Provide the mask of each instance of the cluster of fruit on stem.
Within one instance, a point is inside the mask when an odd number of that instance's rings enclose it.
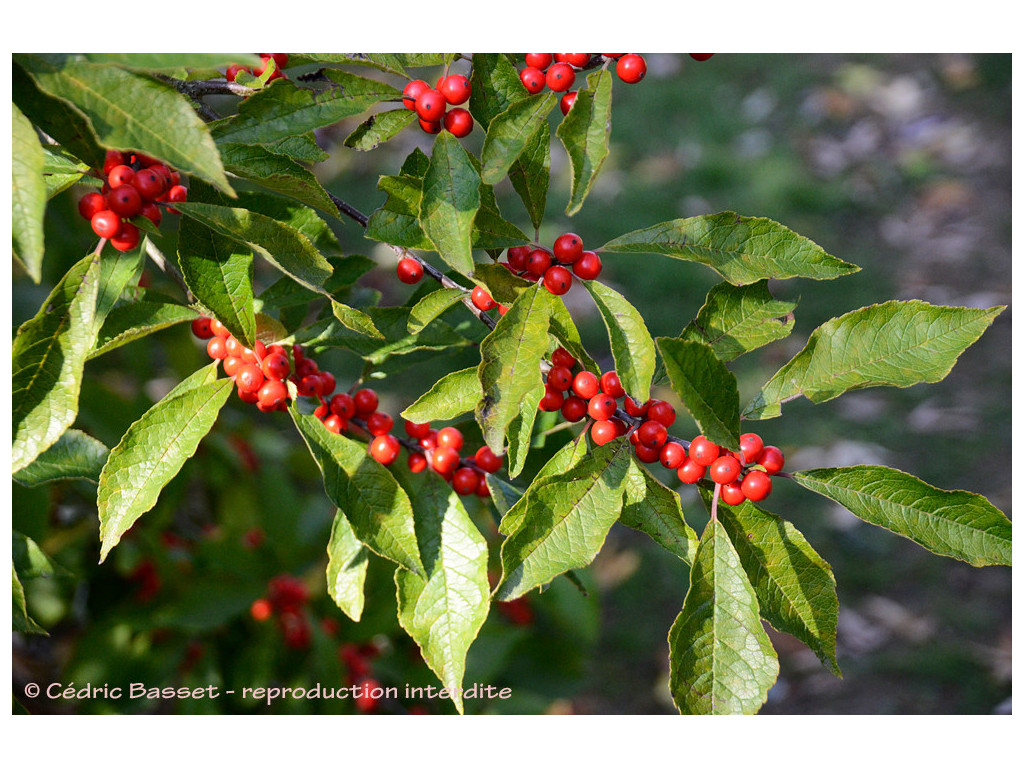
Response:
[[[233,64],[228,67],[225,74],[227,81],[232,82],[236,80],[238,73],[243,71],[256,77],[262,76],[271,60],[275,62],[275,68],[268,78],[268,82],[279,78],[288,79],[283,70],[288,64],[288,53],[260,53],[262,64],[255,68],[237,64]]]
[[[229,330],[217,319],[202,317],[192,321],[192,332],[198,339],[207,341],[207,354],[213,359],[221,362],[225,374],[234,380],[239,398],[247,403],[254,404],[262,412],[286,410],[289,397],[287,386],[284,382],[292,370],[286,349],[279,345],[265,346],[262,341],[257,340],[253,348],[246,347],[231,335]]]
[[[429,134],[437,134],[443,129],[460,138],[467,136],[472,130],[474,122],[468,110],[458,106],[448,110],[449,105],[461,105],[469,100],[471,93],[471,85],[468,78],[461,74],[445,74],[440,77],[433,89],[425,80],[412,80],[403,89],[402,100],[405,108],[416,112],[421,129]]]
[[[161,206],[165,206],[170,213],[179,213],[169,204],[185,202],[188,190],[180,184],[180,174],[161,161],[142,154],[108,149],[102,171],[103,185],[100,192],[89,192],[80,199],[78,209],[81,216],[89,221],[95,234],[109,241],[114,248],[122,252],[131,250],[137,246],[140,238],[139,228],[130,220],[140,216],[146,218],[155,226],[159,226],[162,220]]]
[[[605,53],[600,54],[580,53],[526,53],[525,58],[525,66],[520,72],[520,80],[529,93],[536,94],[547,88],[555,92],[564,94],[560,101],[560,109],[565,116],[575,102],[576,92],[569,90],[575,82],[576,71],[591,67],[605,60],[616,60],[616,71],[622,82],[637,83],[646,75],[646,62],[639,54]]]

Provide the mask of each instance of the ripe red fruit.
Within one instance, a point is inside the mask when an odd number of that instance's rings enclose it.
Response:
[[[413,80],[408,83],[403,90],[403,104],[406,109],[415,111],[416,107],[416,101],[423,92],[430,89],[429,84],[422,80]]]
[[[676,412],[673,406],[664,401],[652,399],[648,408],[647,417],[663,424],[666,428],[672,426],[676,419]]]
[[[136,215],[140,212],[142,205],[142,199],[137,190],[132,185],[125,185],[112,189],[107,195],[107,204],[110,210],[114,211],[117,215],[123,218],[130,218]]]
[[[289,58],[287,53],[260,53],[259,56],[265,60],[272,58],[279,69],[287,66],[288,60]]]
[[[479,476],[475,470],[467,466],[463,466],[455,471],[452,480],[452,488],[460,495],[470,495],[475,493],[479,483]]]
[[[706,467],[711,465],[719,456],[720,450],[718,445],[712,443],[702,436],[697,436],[691,443],[689,449],[689,457],[699,464]]]
[[[225,77],[228,82],[234,82],[236,79],[239,72],[244,71],[252,74],[251,68],[238,64],[232,64],[226,69]]]
[[[588,402],[574,395],[570,395],[564,399],[561,409],[562,416],[569,422],[577,422],[583,419],[587,415],[588,407]]]
[[[346,429],[347,421],[334,414],[330,414],[324,418],[323,422],[326,429],[335,434],[339,434]]]
[[[211,329],[215,335],[226,339],[231,335],[229,330],[216,318],[211,318]]]
[[[117,214],[109,210],[100,210],[91,217],[90,222],[92,228],[96,235],[102,238],[110,239],[116,235],[121,225],[121,221]]]
[[[659,459],[662,465],[670,469],[676,469],[682,466],[687,457],[684,449],[679,443],[673,442],[666,442],[660,450]]]
[[[715,54],[711,53],[689,53],[690,57],[697,61],[703,62],[711,58]]]
[[[743,479],[741,486],[743,492],[746,498],[754,502],[762,500],[770,494],[772,489],[772,481],[768,474],[759,470],[751,470]]]
[[[571,369],[577,365],[577,361],[575,357],[562,347],[558,347],[552,354],[551,361],[553,365],[557,365],[564,366]]]
[[[615,398],[605,393],[599,393],[590,398],[588,405],[588,415],[592,418],[599,421],[608,420],[614,415],[617,408],[617,404]]]
[[[582,279],[589,280],[596,279],[600,274],[602,270],[602,263],[600,258],[596,252],[592,251],[584,251],[579,260],[574,263],[573,268],[573,272]]]
[[[668,434],[664,425],[657,421],[651,420],[647,420],[640,425],[637,430],[638,439],[641,444],[649,448],[659,449],[664,445],[667,440]]]
[[[258,622],[263,622],[269,619],[273,613],[273,609],[270,601],[264,598],[259,598],[252,603],[250,609],[250,613],[253,619]]]
[[[371,435],[378,436],[384,435],[390,432],[394,425],[392,417],[388,414],[381,411],[377,411],[366,417],[366,426],[367,430]]]
[[[549,370],[546,381],[548,386],[562,392],[569,390],[572,385],[573,380],[573,376],[569,368],[559,365],[555,365]]]
[[[444,128],[458,138],[463,138],[471,133],[474,123],[473,119],[469,111],[460,107],[449,110],[444,116],[443,121]]]
[[[437,430],[429,429],[423,437],[419,439],[420,446],[425,450],[433,450],[437,448],[437,442],[436,440]]]
[[[146,168],[136,173],[132,186],[136,189],[142,198],[147,201],[153,201],[163,195],[166,189],[166,181],[163,176],[151,168]]]
[[[211,326],[211,322],[210,318],[204,317],[199,317],[191,322],[191,328],[193,335],[200,339],[209,339],[214,335]]]
[[[552,412],[560,410],[565,400],[565,395],[560,391],[550,386],[546,386],[545,393],[538,405],[539,410],[546,412]]]
[[[720,499],[730,506],[736,506],[742,504],[746,497],[742,489],[741,483],[737,480],[721,486]]]
[[[600,384],[601,390],[614,398],[619,398],[624,396],[625,392],[616,371],[613,370],[603,373],[600,378]]]
[[[552,65],[546,72],[545,81],[547,85],[552,91],[559,92],[563,92],[569,90],[572,86],[575,80],[575,72],[570,64],[564,62],[560,62]]]
[[[600,391],[600,385],[598,377],[593,373],[589,371],[582,371],[577,373],[573,380],[572,388],[576,395],[588,401]]]
[[[432,451],[431,465],[434,470],[442,475],[454,470],[459,463],[460,459],[458,451],[448,446],[439,446]]]
[[[765,472],[769,475],[773,475],[779,472],[784,467],[785,461],[782,451],[775,446],[770,445],[765,447],[756,462],[764,467]]]
[[[628,415],[637,418],[642,417],[646,417],[651,401],[648,400],[641,404],[631,396],[627,395],[624,400],[624,409]]]
[[[548,291],[555,295],[564,295],[570,290],[572,283],[572,275],[569,270],[562,266],[556,265],[549,268],[545,271],[543,280],[544,284]]]
[[[462,104],[468,100],[471,94],[471,85],[469,79],[463,75],[459,74],[447,76],[442,80],[438,89],[449,104],[454,105]]]
[[[441,120],[433,122],[421,119],[420,117],[418,121],[422,130],[427,133],[433,135],[439,134],[443,127]]]
[[[159,206],[152,202],[145,202],[141,208],[139,214],[151,221],[154,226],[159,227],[162,220],[162,212]]]
[[[585,67],[590,61],[590,53],[563,53],[561,54],[556,54],[555,58],[559,62],[565,62],[575,67],[580,68]]]
[[[481,286],[475,286],[471,292],[471,300],[474,306],[483,311],[488,311],[496,307],[497,303],[491,296],[486,289]]]
[[[237,375],[238,370],[242,367],[243,363],[239,358],[228,355],[223,361],[223,370],[228,377],[233,377]]]
[[[112,190],[121,186],[131,184],[136,176],[135,172],[130,166],[121,164],[112,168],[107,175],[107,182]]]
[[[595,422],[591,428],[591,436],[595,444],[599,446],[604,445],[613,440],[618,436],[616,427],[611,421],[605,420],[600,420]]]
[[[535,278],[539,278],[544,275],[551,265],[551,255],[547,250],[537,248],[531,251],[527,258],[526,265],[527,272]]]
[[[659,461],[660,455],[660,449],[658,448],[650,447],[638,442],[634,447],[635,454],[639,460],[645,463],[654,463]]]
[[[316,416],[319,420],[323,421],[330,415],[331,415],[328,403],[321,403],[314,411],[314,416]]]
[[[765,447],[762,440],[757,434],[752,433],[747,433],[740,436],[740,447],[744,464],[754,464]]]
[[[363,415],[372,413],[377,410],[379,402],[378,396],[374,389],[367,388],[363,388],[356,391],[352,397],[355,407],[355,413],[359,415]]]
[[[187,188],[179,184],[170,187],[167,193],[167,201],[173,203],[187,202]]]
[[[387,693],[375,680],[369,679],[363,681],[360,686],[359,694],[355,697],[355,705],[357,710],[363,713],[373,713],[378,707],[379,699]]]
[[[577,93],[576,91],[567,91],[561,98],[559,103],[560,111],[562,112],[563,116],[568,114],[576,99]]]
[[[454,427],[449,426],[441,429],[437,432],[436,440],[439,447],[450,447],[457,451],[461,450],[464,444],[464,437],[460,430]]]
[[[336,414],[343,418],[348,419],[356,415],[356,405],[353,397],[345,393],[340,393],[333,396],[330,401],[330,406],[331,412]]]
[[[375,437],[370,445],[369,452],[376,460],[382,464],[387,465],[391,464],[397,457],[400,451],[401,445],[396,437],[390,434],[383,434]]]
[[[316,394],[323,398],[330,396],[333,392],[336,386],[336,381],[334,375],[326,371],[318,373],[319,383],[316,389]]]
[[[404,422],[404,428],[407,435],[412,438],[417,440],[427,436],[430,431],[430,426],[429,422],[425,423],[417,423],[406,420]]]
[[[235,377],[237,386],[240,392],[257,392],[262,386],[265,380],[263,373],[259,366],[254,364],[244,364],[239,368]]]
[[[224,339],[219,336],[215,336],[210,338],[207,345],[207,353],[211,359],[223,359],[227,357],[227,351]]]
[[[705,466],[696,462],[691,458],[687,458],[681,466],[677,470],[677,477],[683,482],[689,484],[694,484],[704,477],[706,470]]]
[[[407,257],[401,259],[398,263],[396,271],[399,280],[406,284],[415,284],[419,282],[423,275],[424,271],[422,264],[416,259]]]
[[[426,458],[423,454],[416,452],[410,452],[407,461],[408,468],[414,473],[422,472],[427,466],[427,462]]]
[[[546,84],[546,77],[544,71],[536,67],[526,66],[520,73],[520,80],[530,94],[536,94],[542,91]]]
[[[526,270],[526,261],[532,249],[528,246],[517,246],[508,249],[507,256],[509,265],[515,272],[521,272]]]
[[[87,220],[91,220],[95,214],[105,210],[108,208],[106,197],[98,192],[89,192],[81,198],[78,205],[78,209],[81,216]]]
[[[710,478],[713,482],[725,485],[732,482],[738,478],[742,469],[739,461],[731,455],[726,455],[715,459],[710,466],[709,473]]]
[[[495,455],[488,446],[485,445],[478,449],[474,457],[474,461],[480,469],[487,473],[492,473],[497,471],[502,467],[503,463],[502,457]]]
[[[627,83],[634,84],[643,79],[646,73],[646,63],[642,56],[636,54],[630,53],[618,59],[616,66],[616,72],[621,80]]]
[[[105,159],[103,167],[103,172],[104,176],[108,176],[115,167],[124,164],[126,158],[122,152],[117,150],[107,150],[105,154]]]
[[[240,342],[233,336],[226,337],[226,347],[228,355],[232,357],[240,357],[241,353],[244,348]]]
[[[525,62],[528,67],[533,67],[543,71],[552,64],[553,58],[552,53],[527,53],[525,56]]]
[[[123,252],[131,250],[137,246],[140,239],[140,232],[136,226],[130,222],[124,221],[121,224],[116,234],[109,239],[110,244],[117,250]]]
[[[428,89],[422,92],[416,100],[416,112],[422,120],[429,122],[439,122],[445,114],[447,103],[444,96],[439,92],[433,89]]]
[[[284,380],[290,372],[290,364],[287,358],[281,354],[274,353],[264,356],[260,366],[266,378],[279,381]]]
[[[555,241],[553,248],[554,255],[557,260],[563,263],[572,264],[579,260],[583,253],[583,241],[577,234],[569,232],[559,236]]]

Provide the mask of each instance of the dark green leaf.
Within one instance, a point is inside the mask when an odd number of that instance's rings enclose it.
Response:
[[[533,287],[535,283],[517,276],[500,264],[493,264],[483,263],[476,265],[473,275],[474,280],[488,290],[494,300],[505,305],[510,305],[523,293]]]
[[[518,157],[509,168],[508,176],[516,192],[522,201],[534,228],[539,230],[546,210],[547,193],[550,181],[550,126],[545,122],[539,130],[526,144]]]
[[[30,487],[59,480],[82,479],[97,483],[109,451],[104,444],[79,430],[67,429],[56,442],[40,455],[30,464],[14,474],[13,479],[22,485]]]
[[[345,327],[362,335],[375,339],[385,340],[384,336],[376,327],[371,317],[361,311],[337,301],[332,300],[332,313]]]
[[[345,140],[345,145],[354,149],[364,151],[373,150],[382,143],[388,141],[417,120],[417,115],[415,111],[404,108],[382,112],[372,115],[355,129]]]
[[[328,593],[337,605],[348,617],[357,622],[360,620],[364,604],[364,590],[366,574],[369,562],[367,548],[358,540],[352,527],[344,513],[339,509],[335,515],[327,550],[328,562],[326,573]]]
[[[487,129],[494,118],[506,110],[514,103],[520,101],[529,95],[519,76],[519,72],[505,54],[491,53],[477,53],[473,55],[473,65],[471,77],[471,94],[469,102],[469,109],[476,122]]]
[[[662,484],[633,456],[624,481],[624,501],[619,520],[623,524],[647,534],[651,539],[688,564],[692,563],[697,547],[697,535],[684,521],[679,495]]]
[[[570,198],[565,213],[570,216],[579,211],[610,151],[612,76],[608,69],[603,68],[587,76],[587,86],[579,90],[572,108],[557,129],[556,134],[566,149],[572,169]]]
[[[12,181],[12,250],[25,267],[26,271],[34,282],[40,283],[44,246],[43,219],[47,198],[46,184],[43,178],[45,155],[32,124],[17,106],[12,105],[13,128]]]
[[[272,142],[267,142],[262,145],[276,154],[285,155],[299,162],[314,164],[326,160],[330,155],[319,147],[315,135],[312,131],[304,134],[286,137]]]
[[[222,69],[236,63],[248,66],[258,66],[261,62],[259,57],[251,53],[84,53],[85,58],[96,63],[108,63],[119,64],[129,68],[152,71],[156,70],[203,69]]]
[[[488,127],[481,154],[482,169],[481,178],[487,184],[496,184],[507,175],[512,165],[543,125],[547,125],[547,118],[559,99],[554,92],[532,94],[512,104],[493,119]]]
[[[727,362],[743,354],[790,335],[794,324],[792,313],[797,303],[776,301],[768,289],[766,280],[744,286],[734,286],[728,283],[721,283],[712,288],[695,320],[688,325],[679,336],[685,340],[701,341],[711,346],[718,358]]]
[[[286,155],[274,153],[264,146],[240,144],[225,142],[218,146],[227,172],[282,194],[287,195],[337,218],[338,210],[314,174]]]
[[[28,634],[48,634],[28,615],[23,586],[12,561],[12,631]]]
[[[420,227],[419,216],[422,197],[422,178],[404,175],[396,176],[382,176],[378,183],[378,189],[388,194],[383,206],[371,215],[365,233],[367,238],[401,247],[425,250],[434,250],[434,246]]]
[[[545,391],[543,386],[539,386],[530,391],[523,396],[520,409],[509,425],[507,431],[508,448],[506,462],[510,478],[515,478],[522,472],[532,442],[534,425],[538,414],[538,407]]]
[[[440,379],[424,394],[402,412],[401,416],[410,421],[418,423],[433,421],[444,421],[456,418],[473,410],[482,397],[482,392],[477,368],[473,367],[447,374]]]
[[[200,316],[198,312],[192,308],[171,301],[149,298],[143,298],[137,301],[124,302],[115,306],[108,315],[99,332],[88,357],[90,360],[137,339],[180,323],[189,322]]]
[[[426,295],[415,304],[411,309],[407,326],[410,333],[417,333],[437,318],[444,314],[449,308],[460,302],[467,295],[465,290],[457,288],[441,288]]]
[[[626,392],[641,402],[648,400],[657,357],[654,343],[639,311],[621,295],[605,284],[595,281],[582,281],[597,305],[607,329],[616,371]]]
[[[561,447],[545,464],[535,476],[525,494],[519,493],[520,497],[530,493],[538,485],[542,479],[565,473],[587,458],[589,454],[587,440],[581,436]],[[526,508],[526,504],[519,504],[514,506],[504,514],[499,525],[499,532],[507,537],[516,531],[522,523]]]
[[[472,274],[474,264],[472,252],[472,225],[480,204],[480,177],[458,139],[446,131],[436,135],[430,165],[423,181],[423,192],[419,214],[420,225],[444,261],[463,275]]]

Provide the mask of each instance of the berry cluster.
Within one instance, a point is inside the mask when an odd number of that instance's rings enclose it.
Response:
[[[212,359],[222,361],[224,373],[234,379],[239,398],[247,403],[255,404],[260,411],[265,412],[287,409],[289,395],[285,380],[291,371],[291,367],[286,350],[280,345],[265,346],[261,341],[257,340],[253,349],[248,348],[232,336],[227,328],[218,319],[202,317],[192,321],[192,332],[198,339],[207,340],[207,353]]]
[[[100,192],[89,192],[80,199],[78,209],[81,216],[89,221],[96,235],[109,241],[114,248],[120,251],[127,251],[137,247],[140,237],[139,228],[129,220],[141,215],[158,227],[162,219],[161,204],[185,202],[188,190],[180,184],[180,175],[163,162],[142,154],[107,150],[102,174],[105,181]],[[167,210],[171,213],[179,213],[168,205]]]
[[[542,280],[545,286],[553,295],[564,295],[571,288],[574,274],[579,278],[585,280],[594,280],[601,274],[602,262],[597,252],[584,250],[582,238],[577,234],[569,232],[561,235],[556,239],[551,250],[538,247],[522,246],[513,247],[508,250],[506,267],[514,273],[527,279]]]
[[[576,71],[590,66],[595,55],[616,61],[616,72],[621,80],[628,83],[637,83],[646,75],[646,62],[639,54],[605,53],[600,54],[580,53],[526,53],[525,58],[526,66],[520,72],[521,81],[530,94],[540,93],[545,87],[553,91],[564,94],[560,102],[560,109],[565,116],[576,99],[576,92],[568,90],[574,85]]]
[[[469,100],[471,93],[471,85],[469,80],[464,74],[443,75],[437,82],[435,88],[431,88],[427,82],[422,80],[411,80],[404,88],[402,98],[405,108],[416,112],[419,118],[419,124],[422,130],[430,134],[438,134],[443,128],[459,138],[467,136],[472,130],[474,123],[472,116],[467,109],[456,106],[452,109],[448,109],[449,105],[460,105]]]
[[[741,436],[739,452],[729,451],[699,436],[690,442],[688,456],[676,465],[678,478],[684,483],[695,484],[707,475],[710,480],[721,486],[721,500],[730,505],[737,505],[748,499],[755,502],[766,498],[772,491],[771,476],[776,474],[784,467],[784,456],[780,449],[771,445],[766,446],[758,435],[750,432]]]
[[[309,599],[308,588],[304,582],[289,574],[282,574],[275,577],[268,583],[267,596],[254,601],[250,607],[250,613],[253,619],[259,622],[264,622],[276,615],[286,646],[298,650],[306,650],[311,644],[311,629],[305,607]]]
[[[226,79],[230,82],[234,82],[239,72],[244,71],[256,77],[262,76],[266,69],[270,60],[275,62],[276,68],[268,78],[268,82],[280,78],[287,79],[287,75],[284,74],[283,69],[288,64],[288,53],[259,53],[263,63],[255,68],[245,66],[238,64],[233,64],[228,67],[225,74]]]
[[[352,643],[347,643],[339,647],[338,652],[339,659],[347,666],[347,680],[350,686],[358,685],[360,689],[359,694],[353,700],[357,710],[364,713],[372,713],[378,709],[380,696],[374,698],[372,692],[381,687],[379,682],[372,677],[372,670],[370,662],[380,654],[379,648],[371,643],[356,644]]]

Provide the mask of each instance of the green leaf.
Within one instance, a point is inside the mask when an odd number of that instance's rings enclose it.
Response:
[[[474,248],[497,250],[524,244],[529,241],[529,237],[517,227],[503,218],[491,186],[481,183],[479,188],[481,201],[480,206],[474,218],[471,239]],[[471,157],[471,161],[476,159]]]
[[[12,358],[12,420],[13,428],[12,471],[16,472],[32,463],[36,457],[56,442],[60,436],[75,420],[84,364],[96,334],[96,304],[100,272],[99,254],[89,254],[70,269],[45,300],[36,316],[21,326],[13,342]]]
[[[12,167],[12,237],[13,251],[25,267],[28,274],[35,283],[40,283],[44,246],[43,219],[47,198],[46,184],[43,175],[45,154],[32,124],[17,106],[12,105],[12,136],[13,140]]]
[[[290,65],[317,64],[341,64],[366,66],[407,78],[406,68],[435,66],[443,64],[446,56],[440,53],[296,53],[290,55]]]
[[[711,289],[695,320],[685,327],[679,337],[685,340],[701,341],[711,346],[719,360],[728,362],[748,352],[789,335],[795,322],[792,314],[797,302],[776,301],[772,296],[765,280],[743,286],[734,286],[728,283],[720,283]]]
[[[183,322],[190,322],[200,316],[196,310],[171,301],[143,298],[137,301],[130,301],[116,305],[107,317],[100,330],[88,357],[90,360],[145,336]]]
[[[594,300],[607,328],[616,371],[626,392],[642,403],[649,398],[650,388],[656,364],[656,352],[654,343],[639,311],[615,290],[597,281],[581,281]]]
[[[95,320],[97,328],[101,327],[108,315],[122,298],[130,293],[133,299],[140,289],[137,287],[145,265],[145,241],[143,240],[137,248],[126,252],[107,249],[100,261],[99,289],[96,300]]]
[[[535,481],[516,507],[522,506],[515,529],[503,543],[501,550],[503,576],[494,593],[495,598],[502,601],[512,600],[549,581],[568,570],[587,566],[600,550],[609,530],[619,516],[623,501],[625,476],[631,460],[632,447],[627,440],[618,440],[599,448],[566,472]]]
[[[16,531],[12,531],[12,558],[16,569],[21,579],[34,579],[38,578],[49,579],[61,577],[74,577],[69,571],[51,559],[34,540]]]
[[[420,225],[444,261],[463,275],[471,275],[474,265],[472,250],[472,225],[480,204],[480,177],[458,139],[445,131],[435,137],[430,165],[423,180],[423,192],[419,214]]]
[[[566,149],[572,169],[570,198],[565,213],[570,216],[579,211],[610,151],[609,147],[611,128],[612,74],[608,69],[603,68],[587,76],[587,87],[579,90],[572,108],[559,125],[556,134]]]
[[[633,455],[624,482],[624,500],[619,522],[644,533],[661,546],[688,564],[693,562],[697,546],[697,537],[693,529],[687,525],[683,516],[679,495],[662,484]]]
[[[325,91],[316,92],[284,79],[275,80],[270,86],[254,94],[239,105],[238,115],[215,125],[213,133],[217,141],[247,144],[266,144],[288,137],[304,134],[315,129],[332,125],[345,118],[361,113],[381,101],[401,98],[400,92],[388,84],[337,70],[324,70],[329,86]]]
[[[278,269],[311,290],[324,294],[323,284],[331,274],[331,267],[306,235],[296,228],[265,215],[242,208],[232,208],[195,202],[175,204],[184,214],[207,226],[218,233],[252,249]]]
[[[471,86],[471,94],[468,106],[473,118],[487,130],[495,117],[505,111],[514,103],[520,101],[529,95],[521,80],[517,69],[505,54],[493,53],[475,53],[472,58],[473,66],[470,80]]]
[[[677,708],[684,714],[754,714],[761,708],[779,672],[778,660],[760,620],[756,595],[722,524],[712,519],[702,534],[690,575],[690,586],[682,608],[669,633],[670,665],[670,690]]]
[[[96,483],[109,452],[104,444],[79,430],[67,429],[56,442],[40,455],[30,464],[14,474],[13,479],[22,485],[31,487],[58,480],[81,479]]]
[[[60,146],[52,145],[42,146],[44,158],[42,171],[47,201],[81,181],[86,173],[90,170],[89,166]],[[89,176],[84,182],[100,188],[100,180]]]
[[[775,629],[789,633],[806,644],[812,649],[827,669],[837,676],[841,676],[836,659],[836,636],[839,607],[834,576],[830,565],[820,557],[803,536],[791,523],[758,507],[749,500],[737,506],[718,505],[718,518],[726,530],[757,596],[761,614]],[[710,491],[701,489],[705,504],[710,508]]]
[[[848,391],[873,386],[909,387],[915,384],[940,382],[950,371],[963,351],[976,341],[1005,307],[999,306],[988,309],[935,306],[921,300],[887,302],[858,309],[828,321],[813,331],[805,347],[769,380],[743,412],[746,418],[765,419],[780,416],[782,403],[801,395],[816,403],[828,401]]]
[[[549,329],[550,334],[576,359],[583,369],[587,370],[600,375],[600,369],[584,348],[579,332],[568,309],[563,302],[555,302],[550,318]]]
[[[473,275],[473,279],[487,290],[496,301],[507,306],[512,304],[521,294],[532,288],[536,283],[519,277],[500,264],[481,263],[476,265]]]
[[[657,343],[668,375],[674,390],[680,397],[705,437],[712,442],[735,451],[739,451],[739,396],[736,378],[717,357],[711,347],[699,342],[659,337]]]
[[[356,537],[355,532],[344,513],[339,509],[335,514],[328,546],[328,562],[326,573],[328,593],[335,603],[348,617],[357,622],[360,620],[364,604],[364,588],[369,561],[367,548]]]
[[[223,69],[235,63],[253,66],[260,65],[260,58],[254,54],[236,53],[163,53],[141,52],[139,53],[84,53],[85,58],[96,63],[113,63],[140,70],[179,70],[183,68],[194,69]]]
[[[214,316],[224,324],[234,336],[251,349],[255,344],[255,313],[253,303],[253,256],[251,248],[239,245],[237,241],[187,216],[180,222],[178,244],[178,261],[186,284],[199,302]]]
[[[948,491],[937,488],[914,476],[889,467],[861,465],[849,467],[813,469],[794,473],[793,478],[799,484],[840,504],[865,521],[910,539],[933,553],[962,560],[974,566],[1012,565],[1012,523],[983,496],[962,490]]]
[[[403,418],[416,423],[451,420],[473,410],[482,397],[482,392],[477,366],[447,374],[440,379],[425,393],[400,414]]]
[[[385,340],[385,336],[375,325],[371,317],[361,311],[332,299],[332,313],[345,327],[362,335],[375,339]]]
[[[618,237],[600,247],[601,251],[623,253],[653,253],[706,264],[735,286],[770,278],[802,277],[821,280],[839,277],[858,271],[859,267],[842,261],[830,255],[810,240],[767,218],[742,217],[730,210],[722,213],[668,221]]]
[[[486,619],[489,608],[489,588],[487,576],[487,543],[467,513],[459,497],[450,486],[432,473],[422,475],[416,491],[410,494],[414,505],[417,537],[426,573],[425,577],[400,569],[395,572],[399,620],[403,628],[419,644],[424,659],[446,688],[453,692],[452,698],[457,710],[463,712],[461,691],[468,650]]]
[[[355,129],[345,140],[345,146],[362,151],[373,150],[382,143],[389,140],[416,121],[417,115],[415,111],[404,108],[382,112],[372,115]]]
[[[175,477],[187,459],[194,454],[201,440],[210,430],[233,388],[234,382],[229,378],[210,380],[217,373],[215,362],[186,379],[130,426],[118,445],[112,449],[100,475],[97,500],[100,523],[101,563],[138,518],[154,506],[163,487]]]
[[[509,425],[507,431],[508,446],[507,455],[507,470],[510,478],[515,478],[522,472],[532,442],[534,425],[537,417],[539,404],[544,395],[545,390],[544,386],[538,386],[523,396],[520,409]]]
[[[311,131],[300,135],[290,136],[270,142],[266,142],[262,145],[274,153],[284,155],[299,162],[312,164],[325,161],[331,156],[319,147],[314,133]]]
[[[508,175],[514,189],[520,198],[535,229],[540,229],[546,211],[547,193],[550,181],[550,126],[545,122],[539,130],[526,144],[520,154],[509,168]]]
[[[12,561],[12,631],[28,634],[48,634],[45,630],[36,623],[28,614],[25,597],[24,590]]]
[[[490,494],[491,500],[498,512],[502,517],[506,516],[515,503],[522,497],[523,493],[520,489],[502,480],[494,474],[486,474],[486,481]]]
[[[419,216],[421,203],[423,196],[423,179],[402,174],[398,176],[382,176],[378,183],[378,189],[387,193],[387,198],[381,208],[371,214],[364,234],[368,238],[395,246],[425,250],[434,250],[435,246],[427,237],[420,225]]]
[[[357,538],[375,553],[421,575],[425,573],[418,549],[411,502],[390,472],[369,455],[366,445],[328,431],[316,416],[299,414],[293,407],[290,411],[297,428],[307,445],[322,474],[327,495],[348,519]]]
[[[263,146],[225,142],[218,146],[227,172],[282,194],[287,195],[337,218],[338,210],[314,174],[294,160],[283,154],[278,154]]]
[[[531,391],[543,386],[539,363],[548,349],[548,327],[552,304],[559,300],[539,283],[518,298],[480,345],[481,359],[478,372],[483,395],[475,409],[476,418],[488,446],[497,454],[504,453],[504,436],[509,425],[518,414],[521,401]]]
[[[525,494],[520,493],[519,497],[529,494],[539,484],[542,479],[566,473],[588,457],[589,453],[586,439],[581,435],[563,446],[550,458],[534,477],[532,482]],[[499,532],[506,537],[517,531],[524,519],[526,504],[517,504],[503,514],[499,527]]]
[[[443,314],[451,307],[460,302],[468,294],[464,290],[457,288],[442,288],[424,295],[411,309],[407,326],[410,333],[417,333]]]
[[[186,98],[169,85],[146,76],[133,73],[119,66],[78,61],[64,55],[46,55],[17,54],[16,59],[32,76],[41,89],[51,95],[71,102],[88,118],[100,141],[106,147],[141,152],[157,157],[182,172],[201,177],[229,195],[234,194],[225,175],[220,156],[207,128]]]
[[[530,142],[547,122],[548,116],[554,108],[559,97],[552,92],[530,95],[512,104],[493,119],[488,127],[481,154],[482,170],[481,177],[484,183],[493,185],[502,180]]]

